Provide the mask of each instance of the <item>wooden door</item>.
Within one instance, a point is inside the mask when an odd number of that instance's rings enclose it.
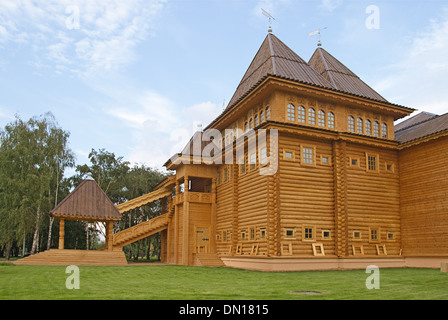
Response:
[[[195,232],[195,236],[196,236],[195,240],[196,244],[196,253],[208,253],[209,243],[209,228],[207,227],[196,227]]]

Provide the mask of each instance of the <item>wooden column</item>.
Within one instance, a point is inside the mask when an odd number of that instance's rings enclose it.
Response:
[[[61,218],[59,224],[59,250],[63,250],[64,249],[64,245],[65,229],[65,219]]]
[[[174,201],[175,210],[174,215],[174,248],[173,246],[174,257],[173,261],[175,264],[179,264],[179,214],[178,201],[177,203],[178,196],[180,193],[180,185],[178,180],[176,180],[176,201]]]
[[[113,221],[109,220],[111,221],[106,221],[106,246],[108,251],[113,251]]]
[[[343,257],[349,255],[348,244],[348,230],[347,226],[348,222],[347,203],[347,165],[346,142],[341,140],[335,140],[333,143],[334,175],[334,186],[335,208],[335,243],[336,253],[338,257]]]
[[[212,197],[211,210],[211,217],[210,221],[211,223],[211,227],[209,231],[209,238],[210,244],[209,249],[209,253],[216,253],[216,219],[217,211],[216,198],[217,194],[216,189],[217,184],[216,183],[216,178],[212,178],[212,187],[211,193]]]
[[[189,265],[189,209],[189,204],[188,200],[189,196],[189,177],[185,175],[184,180],[184,197],[183,214],[182,225],[183,225],[182,229],[183,233],[182,238],[182,264],[185,265]]]

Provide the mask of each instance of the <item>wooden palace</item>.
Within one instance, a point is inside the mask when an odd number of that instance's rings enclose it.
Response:
[[[382,267],[398,267],[415,266],[437,267],[448,260],[448,196],[448,115],[440,116],[423,112],[394,126],[395,122],[414,113],[413,109],[389,102],[319,45],[307,63],[270,32],[264,40],[225,110],[203,130],[196,132],[183,150],[169,159],[164,166],[174,173],[158,185],[154,192],[116,206],[118,212],[122,213],[154,201],[162,201],[163,214],[152,220],[108,236],[107,252],[121,251],[122,246],[161,231],[163,262],[171,264],[215,266],[219,265],[261,270],[313,270],[363,268],[372,264]]]

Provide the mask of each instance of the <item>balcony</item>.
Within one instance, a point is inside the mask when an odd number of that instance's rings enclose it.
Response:
[[[186,199],[188,202],[207,203],[212,203],[213,201],[213,193],[193,192],[186,192],[188,193],[183,193],[179,194],[174,197],[174,204],[178,204],[184,202]]]

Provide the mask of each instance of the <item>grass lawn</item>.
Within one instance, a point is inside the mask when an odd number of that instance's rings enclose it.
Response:
[[[323,299],[340,300],[350,299],[373,300],[411,299],[448,300],[448,274],[434,269],[380,269],[380,289],[367,290],[365,283],[369,275],[363,270],[339,271],[289,272],[260,272],[221,267],[215,268],[162,265],[137,265],[118,267],[80,266],[80,289],[68,290],[65,285],[67,277],[71,275],[65,273],[66,267],[60,266],[18,266],[0,263],[0,300],[36,300],[57,299],[100,300],[117,299],[180,300],[281,300]]]

